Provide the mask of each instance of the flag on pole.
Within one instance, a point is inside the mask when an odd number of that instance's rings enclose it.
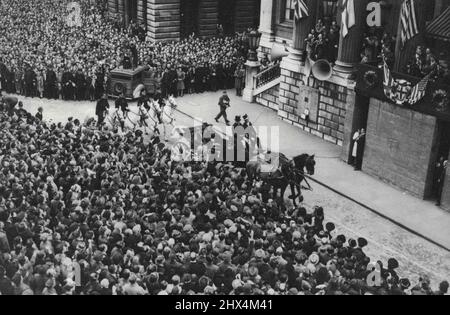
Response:
[[[344,5],[344,9],[342,13],[342,25],[343,23],[342,29],[343,35],[345,38],[348,34],[351,27],[352,28],[356,23],[355,11],[354,0],[344,0],[343,5]]]
[[[394,83],[394,79],[388,66],[385,61],[384,64],[384,84],[385,90],[387,87],[390,88],[392,87]]]
[[[411,91],[411,93],[408,98],[408,103],[412,105],[416,104],[418,102],[425,96],[427,87],[430,80],[430,75],[426,75],[416,86],[415,85]]]
[[[304,0],[294,0],[295,2],[294,8],[295,14],[295,19],[298,20],[309,16],[309,10]]]
[[[401,10],[400,16],[401,24],[401,44],[403,48],[407,42],[414,37],[419,33],[416,16],[414,0],[405,0],[402,5]]]
[[[392,100],[395,101],[395,99],[393,96],[392,90],[394,86],[395,82],[395,81],[387,64],[384,61],[384,81],[383,79],[384,92],[386,96],[387,97]]]

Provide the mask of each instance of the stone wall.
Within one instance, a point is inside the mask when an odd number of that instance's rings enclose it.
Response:
[[[148,34],[151,40],[156,41],[168,41],[179,40],[180,36],[180,0],[147,0],[147,14]]]
[[[249,28],[254,27],[256,17],[259,17],[259,9],[257,4],[257,0],[237,0],[235,7],[235,32],[241,32],[245,31]]]
[[[266,107],[268,107],[274,110],[278,111],[279,107],[279,85],[276,86],[256,96],[256,103],[260,104]]]
[[[342,146],[344,137],[344,128],[346,113],[346,103],[350,90],[345,86],[336,83],[325,81],[318,81],[311,77],[309,80],[305,80],[305,75],[301,72],[294,72],[282,67],[281,74],[281,80],[279,94],[279,116],[284,120],[300,128],[329,142]],[[301,116],[307,107],[311,111],[310,121],[303,120]]]
[[[363,171],[384,181],[394,185],[420,198],[424,198],[431,177],[430,166],[432,159],[432,151],[436,130],[436,118],[406,109],[399,106],[371,98],[368,118],[366,147],[364,156]]]
[[[218,16],[218,0],[200,0],[199,7],[199,36],[204,37],[208,37],[215,36],[217,32]]]

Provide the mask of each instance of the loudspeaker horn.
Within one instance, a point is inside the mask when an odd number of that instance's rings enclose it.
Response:
[[[274,44],[271,51],[270,57],[271,61],[274,61],[280,59],[289,55],[289,51],[287,49],[285,45],[275,44]]]
[[[333,70],[332,66],[330,62],[324,59],[321,59],[314,62],[314,61],[310,60],[311,66],[311,71],[313,75],[316,79],[320,81],[324,81],[328,80],[332,77],[333,71]]]

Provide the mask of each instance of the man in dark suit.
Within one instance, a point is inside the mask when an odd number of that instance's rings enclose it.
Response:
[[[66,100],[74,100],[75,88],[76,84],[75,83],[75,78],[73,74],[70,70],[67,70],[67,71],[63,73],[62,80],[63,99]]]
[[[226,111],[230,106],[230,99],[228,96],[226,91],[224,91],[222,96],[220,97],[219,102],[218,104],[220,108],[220,112],[215,119],[218,124],[220,118],[223,117],[228,127],[230,124],[230,122],[227,117],[227,113]]]
[[[34,90],[34,84],[36,76],[35,75],[34,71],[29,67],[26,68],[24,79],[25,77],[25,96],[28,97],[32,97],[35,95]]]
[[[168,90],[169,95],[168,96],[172,95],[176,96],[177,94],[177,87],[178,77],[176,69],[172,66],[171,66],[169,70],[169,92]]]
[[[98,127],[100,128],[103,126],[105,117],[106,117],[107,111],[108,111],[110,107],[108,101],[107,96],[105,93],[102,98],[97,102],[96,109],[96,114],[98,118]]]
[[[50,66],[47,71],[46,75],[45,88],[45,96],[48,98],[52,98],[57,99],[57,91],[56,86],[57,82],[57,78],[56,74],[51,66]]]
[[[84,100],[86,93],[86,79],[81,69],[78,69],[78,70],[75,76],[76,92],[76,98],[78,101],[83,100]]]

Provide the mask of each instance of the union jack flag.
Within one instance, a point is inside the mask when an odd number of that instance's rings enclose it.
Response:
[[[294,8],[295,14],[295,19],[298,20],[309,16],[309,10],[304,0],[294,0],[295,2]]]

